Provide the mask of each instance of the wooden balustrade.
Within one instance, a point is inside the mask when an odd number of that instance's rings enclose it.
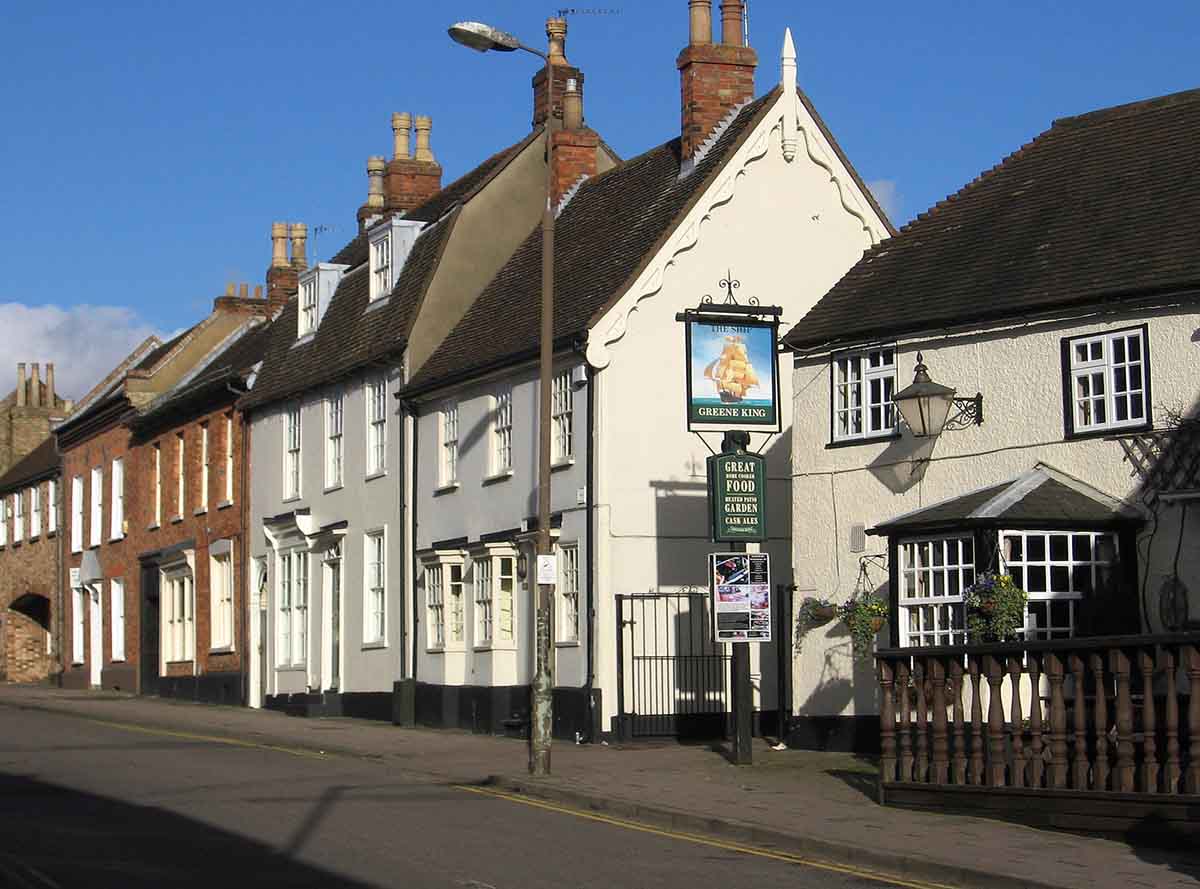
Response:
[[[881,780],[885,784],[969,785],[996,788],[1026,788],[1043,791],[1106,791],[1147,794],[1200,794],[1200,633],[1153,636],[1114,637],[936,648],[888,649],[877,652],[881,698]]]

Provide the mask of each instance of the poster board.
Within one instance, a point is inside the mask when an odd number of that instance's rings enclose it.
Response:
[[[770,566],[770,555],[763,553],[711,553],[709,557],[709,571],[714,619],[714,639],[718,642],[770,642],[772,637],[772,612]]]

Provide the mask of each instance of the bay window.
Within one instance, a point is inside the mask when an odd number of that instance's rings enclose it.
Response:
[[[472,567],[474,586],[475,630],[474,647],[511,647],[516,638],[515,607],[516,578],[515,574],[516,552],[510,544],[487,544],[483,550],[473,554]]]
[[[278,557],[278,577],[279,581],[277,617],[278,634],[277,666],[303,666],[307,662],[309,583],[309,554],[304,548],[297,548],[281,552]]]

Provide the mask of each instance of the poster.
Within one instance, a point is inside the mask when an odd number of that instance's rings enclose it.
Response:
[[[733,319],[693,319],[686,322],[686,356],[688,391],[687,419],[689,428],[720,429],[724,428],[779,431],[780,417],[776,340],[777,328],[774,322]]]
[[[715,626],[715,641],[720,642],[770,642],[772,630],[769,554],[728,553],[715,553],[709,555]]]

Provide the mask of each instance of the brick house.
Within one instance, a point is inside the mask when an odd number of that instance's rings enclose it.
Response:
[[[59,464],[54,438],[46,436],[41,444],[0,477],[0,681],[27,682],[43,680],[50,676],[54,647],[54,600],[61,566],[58,534],[60,501]]]

